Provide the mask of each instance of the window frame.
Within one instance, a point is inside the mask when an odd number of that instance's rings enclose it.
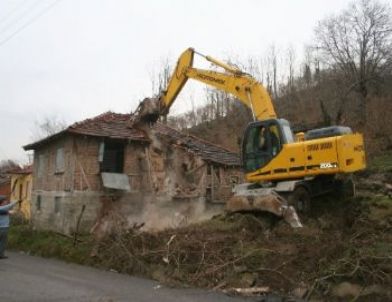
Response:
[[[65,172],[65,155],[64,146],[61,146],[56,148],[55,161],[55,169],[54,173],[56,174],[60,174]]]
[[[37,195],[36,197],[35,204],[37,213],[38,212],[40,212],[42,208],[42,197],[41,195]]]
[[[40,154],[38,154],[37,157],[38,164],[37,167],[37,178],[42,178],[44,175],[44,173],[46,165],[46,154],[44,153]]]
[[[55,214],[59,215],[61,212],[61,203],[62,197],[60,196],[55,196],[54,199],[54,214]]]
[[[118,173],[123,174],[125,169],[126,147],[126,143],[124,140],[112,139],[107,139],[102,143],[101,141],[99,148],[98,160],[100,164],[100,173],[106,172],[109,173]]]

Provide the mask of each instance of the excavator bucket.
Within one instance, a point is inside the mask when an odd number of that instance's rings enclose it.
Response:
[[[139,105],[136,110],[132,117],[131,124],[133,125],[137,124],[141,122],[148,123],[154,123],[159,119],[160,113],[160,102],[159,98],[145,98]]]
[[[302,227],[302,224],[294,208],[294,207],[287,205],[287,201],[286,201],[278,194],[272,191],[268,194],[264,195],[235,195],[231,197],[228,201],[226,205],[226,210],[229,212],[240,212],[259,211],[269,212],[274,214],[279,217],[282,217],[291,227],[296,228]]]

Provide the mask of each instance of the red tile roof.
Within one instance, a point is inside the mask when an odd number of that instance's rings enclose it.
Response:
[[[24,150],[33,150],[67,133],[101,137],[139,141],[151,141],[143,130],[131,127],[129,122],[132,114],[120,114],[111,112],[107,112],[98,116],[75,123],[62,131],[37,142],[24,146]],[[224,165],[233,166],[239,166],[240,163],[238,155],[217,145],[213,144],[191,135],[188,135],[158,122],[153,126],[160,136],[168,139],[170,143],[185,148],[188,152],[192,152],[199,156],[204,160],[213,162]]]
[[[217,163],[229,166],[240,166],[240,162],[238,154],[230,151],[222,147],[209,142],[192,135],[187,134],[183,132],[178,131],[164,124],[158,122],[154,126],[154,128],[157,132],[159,136],[164,137],[168,139],[170,143],[180,146],[186,149],[187,151],[192,152],[201,157],[203,160]]]
[[[8,172],[11,174],[31,174],[32,172],[32,165],[26,165],[28,166],[21,167],[17,169],[11,170]]]
[[[121,114],[110,112],[105,113],[90,119],[87,119],[81,122],[76,123],[67,128],[67,131],[73,133],[93,136],[115,138],[119,139],[140,140],[149,140],[145,132],[139,129],[133,128],[129,128],[129,121],[132,114]]]
[[[101,137],[105,137],[117,139],[123,139],[139,141],[150,141],[144,131],[134,128],[129,128],[128,125],[131,114],[118,114],[109,111],[95,117],[83,120],[83,121],[75,123],[63,130],[55,134],[28,145],[24,146],[24,150],[33,150],[67,133]]]

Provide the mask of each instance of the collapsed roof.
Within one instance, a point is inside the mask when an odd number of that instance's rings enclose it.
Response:
[[[61,131],[31,144],[24,146],[24,150],[36,150],[52,141],[61,137],[67,134],[72,134],[106,138],[145,142],[151,142],[145,131],[131,126],[129,122],[131,118],[132,114],[121,114],[108,111],[98,116],[75,123]],[[227,166],[240,166],[239,155],[222,147],[206,141],[194,136],[176,130],[164,124],[157,122],[152,127],[161,138],[166,138],[170,143],[183,148],[195,154],[204,160]]]

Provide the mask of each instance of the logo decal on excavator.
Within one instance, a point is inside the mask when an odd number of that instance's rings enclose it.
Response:
[[[210,81],[215,82],[219,84],[225,84],[225,80],[215,78],[212,76],[201,74],[197,74],[197,77],[201,78],[201,79]]]
[[[307,146],[307,151],[310,151],[308,152],[323,150],[332,148],[333,146],[332,142],[324,142],[326,143],[316,144],[312,144]]]
[[[318,151],[319,149],[319,145],[317,144],[310,144],[312,145],[308,145],[307,148],[308,151]]]

